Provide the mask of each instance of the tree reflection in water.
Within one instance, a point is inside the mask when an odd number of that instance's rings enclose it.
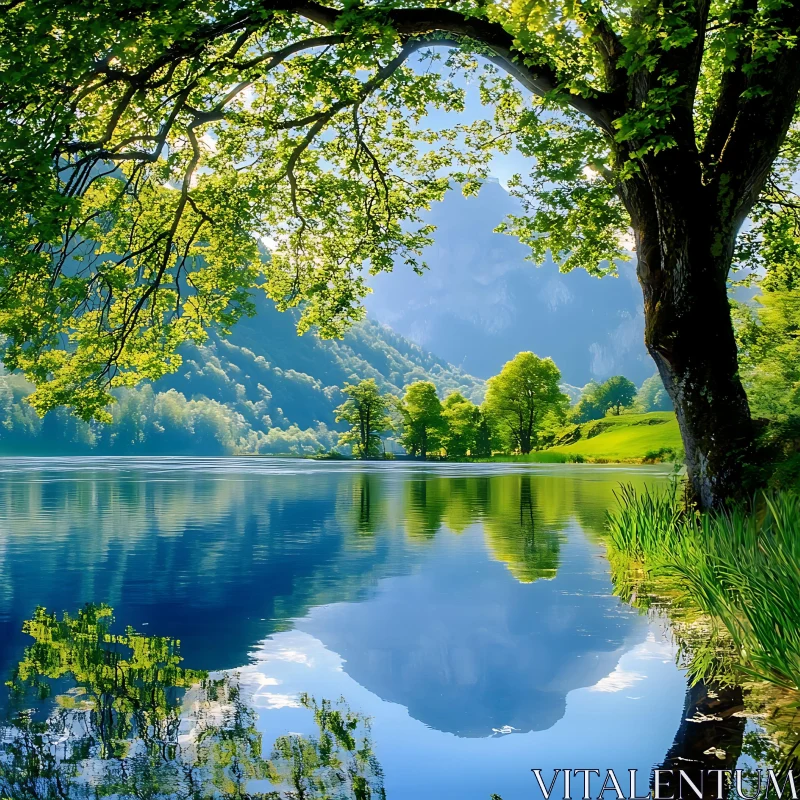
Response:
[[[353,482],[352,496],[347,496],[343,505],[346,525],[361,535],[377,535],[392,516],[402,519],[407,539],[417,545],[430,544],[445,527],[458,535],[476,523],[482,524],[485,537],[494,558],[504,563],[519,582],[530,583],[542,578],[548,579],[556,576],[560,562],[560,549],[567,524],[575,513],[575,502],[563,497],[563,491],[552,491],[559,482],[524,474],[491,478],[487,475],[467,477],[440,477],[424,475],[404,483],[402,496],[395,499],[379,475],[364,473]],[[392,513],[391,504],[398,501],[401,507]]]
[[[12,696],[10,719],[0,730],[0,797],[18,800],[75,800],[100,797],[209,800],[220,798],[259,798],[267,800],[377,800],[384,797],[382,771],[372,751],[368,719],[340,704],[300,697],[302,703],[313,715],[317,730],[314,736],[291,734],[279,738],[265,759],[254,711],[249,706],[234,674],[217,678],[182,667],[175,639],[142,635],[129,628],[122,634],[111,633],[112,609],[104,605],[88,605],[74,616],[66,614],[60,619],[40,608],[23,628],[33,639],[9,682]],[[33,700],[38,701],[35,711],[25,707]]]
[[[130,629],[120,634],[111,633],[111,608],[99,605],[59,619],[41,609],[24,626],[32,640],[11,679],[12,714],[0,734],[0,798],[49,798],[120,797],[208,799],[228,797],[374,800],[385,796],[381,771],[372,751],[368,721],[340,704],[301,698],[315,722],[315,736],[288,735],[265,749],[248,698],[234,674],[218,677],[183,667],[175,639],[142,635]],[[232,493],[216,510],[225,523],[208,530],[239,550],[209,547],[227,556],[212,563],[213,573],[194,567],[193,592],[201,582],[221,609],[215,629],[206,625],[195,637],[195,650],[202,655],[212,639],[217,649],[206,663],[244,663],[225,631],[231,628],[248,647],[256,637],[243,626],[270,575],[261,561],[244,557],[261,543],[249,518],[226,518],[227,508],[259,508],[261,529],[286,533],[272,535],[269,563],[292,575],[296,531],[302,529],[314,558],[292,583],[283,611],[260,611],[260,615],[287,621],[324,602],[340,601],[373,580],[380,560],[397,556],[397,572],[405,571],[408,552],[422,552],[447,531],[457,535],[477,524],[490,553],[520,584],[555,578],[570,525],[575,519],[592,540],[600,533],[615,483],[520,473],[493,478],[486,475],[449,477],[421,475],[400,485],[381,474],[362,474],[319,494],[335,499],[296,521],[275,515],[280,505],[260,507]],[[663,767],[733,763],[741,747],[742,719],[736,715],[739,698],[699,697],[695,692],[687,700],[686,717],[722,717],[726,724],[684,722]],[[530,708],[542,722],[541,705],[523,699],[538,682],[522,665],[519,679],[506,659],[487,681],[486,709],[497,709],[498,685],[510,686],[508,708]],[[169,600],[187,616],[209,613],[210,605],[192,605],[194,595],[181,595],[172,574],[166,571],[146,607],[166,607]],[[189,537],[163,537],[174,551],[164,562],[185,564],[206,552],[189,546]],[[69,583],[54,579],[43,586],[53,592],[49,605],[76,605]],[[482,705],[478,689],[460,690],[459,700],[474,721]],[[89,555],[85,575],[100,582],[102,559]],[[334,515],[343,531],[341,541],[321,535]],[[65,550],[43,548],[40,558],[51,557],[53,577]],[[383,536],[395,519],[405,528],[405,537]],[[123,606],[134,584],[115,580]],[[17,580],[18,587],[43,596],[40,583]],[[108,516],[103,530],[108,537],[118,535],[119,525]],[[115,539],[101,537],[93,547],[113,550]],[[496,658],[519,653],[512,638]],[[184,531],[188,524],[182,516],[164,529]],[[135,562],[141,572],[156,571],[156,562]],[[174,510],[174,505],[149,500],[142,505]],[[208,507],[187,502],[193,513],[204,516]],[[18,530],[21,538],[29,517],[20,513]],[[194,630],[185,623],[179,628],[187,641]],[[55,538],[64,545],[72,534],[66,529]],[[420,694],[420,707],[431,710],[431,699]],[[431,679],[424,689],[443,694]],[[214,492],[234,492],[222,481]],[[433,725],[438,730],[467,729],[459,726]],[[408,691],[396,701],[410,707]],[[96,519],[95,506],[90,506],[86,518]],[[482,657],[488,650],[482,644],[474,651]],[[229,536],[238,523],[240,536]],[[445,696],[444,706],[457,706]]]
[[[734,770],[741,753],[746,721],[742,714],[744,705],[741,686],[712,685],[701,680],[688,688],[682,717],[674,742],[659,768],[672,771],[676,776],[681,769],[701,792],[704,798],[716,798],[718,793],[717,778],[708,770]],[[726,793],[730,790],[730,781],[725,778]],[[660,792],[670,794],[665,785]]]

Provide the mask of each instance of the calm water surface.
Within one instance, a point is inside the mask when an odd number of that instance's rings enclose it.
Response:
[[[652,485],[667,478],[667,469],[586,466],[366,464],[248,459],[0,459],[0,674],[14,684],[4,696],[0,772],[20,796],[35,751],[39,795],[69,784],[68,797],[93,796],[99,785],[109,795],[166,797],[283,796],[300,779],[307,797],[356,798],[488,800],[493,792],[508,800],[541,797],[530,769],[565,767],[647,771],[665,761],[685,720],[686,677],[675,665],[675,648],[664,619],[644,617],[614,597],[600,536],[605,514],[621,481]],[[39,607],[74,620],[85,604],[113,607],[113,622],[101,611],[98,624],[28,624]],[[339,712],[345,731],[326,721],[326,709]]]

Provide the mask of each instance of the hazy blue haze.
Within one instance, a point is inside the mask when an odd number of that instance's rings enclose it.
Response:
[[[426,220],[436,225],[435,242],[424,254],[430,269],[422,277],[399,266],[392,273],[379,275],[372,280],[374,291],[366,303],[370,315],[431,352],[483,379],[499,372],[503,364],[521,350],[531,350],[541,356],[552,356],[567,382],[581,387],[590,380],[623,374],[639,384],[656,370],[645,348],[642,298],[633,263],[620,264],[620,277],[597,279],[580,270],[562,275],[551,261],[539,267],[526,260],[529,250],[512,237],[492,232],[508,214],[521,212],[518,202],[497,182],[487,182],[477,198],[465,198],[454,189],[426,215]]]

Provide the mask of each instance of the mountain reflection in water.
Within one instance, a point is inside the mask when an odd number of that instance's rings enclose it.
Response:
[[[19,669],[6,709],[3,770],[25,771],[23,754],[34,773],[67,769],[75,786],[120,780],[116,794],[138,796],[124,780],[150,781],[151,796],[266,796],[292,788],[270,780],[299,772],[289,764],[299,758],[317,797],[379,797],[384,785],[390,798],[487,798],[495,790],[506,800],[532,796],[531,767],[554,768],[592,761],[606,767],[647,769],[663,761],[680,723],[685,686],[662,622],[642,617],[614,597],[599,535],[620,480],[648,483],[664,479],[664,471],[496,465],[359,465],[270,460],[96,460],[1,462],[0,491],[0,667],[7,676],[28,659],[38,666]],[[50,674],[51,662],[31,655],[30,630],[21,630],[37,606],[73,615],[88,602],[94,610],[114,606],[115,630],[124,632],[125,690],[88,680],[80,657]],[[335,712],[353,724],[355,750],[332,729],[329,747],[319,720],[336,720]],[[320,751],[336,751],[337,766],[325,763]],[[107,643],[93,652],[100,663],[108,661]],[[344,695],[350,707],[323,702]]]

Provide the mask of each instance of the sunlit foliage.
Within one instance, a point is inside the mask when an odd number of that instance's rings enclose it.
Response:
[[[485,409],[487,415],[495,420],[507,448],[527,454],[536,446],[543,429],[563,421],[569,399],[562,393],[559,385],[561,377],[559,370],[551,359],[538,357],[533,352],[521,352],[505,365],[499,374],[488,381]]]
[[[549,251],[564,270],[579,267],[604,275],[630,250],[629,226],[639,222],[644,186],[658,186],[654,158],[678,151],[689,154],[708,201],[735,228],[753,207],[755,226],[743,241],[739,260],[765,266],[775,282],[791,286],[798,241],[792,178],[798,163],[797,130],[783,136],[796,102],[792,64],[799,29],[795,4],[769,0],[753,5],[733,0],[661,2],[428,2],[415,8],[400,0],[360,3],[116,2],[11,0],[0,7],[1,108],[0,127],[0,332],[7,337],[4,361],[37,385],[31,401],[40,413],[65,403],[85,418],[104,418],[110,390],[173,372],[180,367],[179,344],[203,340],[212,325],[225,331],[252,308],[252,292],[264,290],[282,308],[301,306],[300,330],[315,326],[332,336],[361,315],[367,272],[425,268],[421,253],[433,234],[419,215],[456,180],[471,193],[488,173],[491,153],[514,146],[531,159],[532,173],[510,181],[526,212],[502,226],[528,244],[537,262]],[[475,80],[491,119],[435,125],[425,121],[429,110],[463,111],[463,86],[455,72]]]

